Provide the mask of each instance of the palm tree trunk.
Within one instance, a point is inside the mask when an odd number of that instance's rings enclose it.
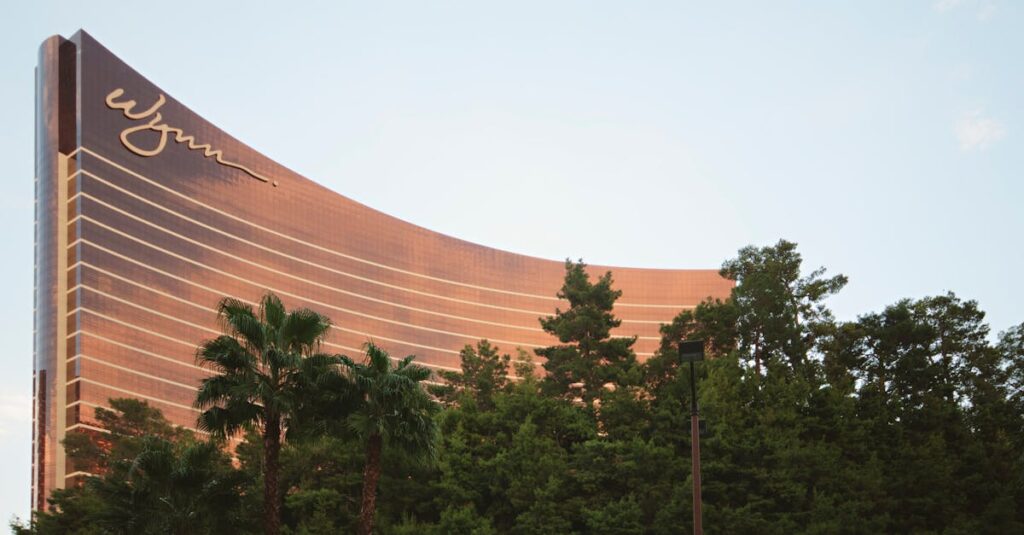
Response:
[[[281,436],[280,419],[275,415],[268,415],[264,431],[264,530],[266,535],[278,535],[280,531],[280,507],[278,474],[279,476],[279,460]]]
[[[371,434],[367,446],[361,507],[358,531],[359,535],[372,535],[376,503],[376,492],[381,470],[381,459],[382,439],[379,434]]]

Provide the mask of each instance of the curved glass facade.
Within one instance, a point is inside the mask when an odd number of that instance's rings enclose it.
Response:
[[[36,305],[33,506],[41,507],[48,492],[82,475],[67,465],[59,442],[69,431],[100,432],[92,413],[113,397],[145,398],[176,424],[193,428],[197,412],[191,408],[197,382],[208,372],[194,366],[194,349],[203,340],[220,334],[213,308],[223,295],[252,301],[270,289],[291,306],[309,306],[334,320],[326,350],[353,355],[370,338],[397,355],[416,354],[419,362],[436,369],[458,368],[460,348],[486,337],[507,352],[553,344],[536,320],[562,306],[555,296],[564,275],[563,263],[508,253],[442,235],[378,212],[322,187],[263,156],[202,119],[123,63],[82,31],[68,39],[53,37],[42,45],[37,73],[36,216]],[[657,349],[659,325],[707,297],[726,297],[732,285],[713,270],[656,270],[594,266],[594,273],[612,269],[622,296],[615,312],[624,321],[616,335],[638,335],[636,350],[642,359]]]

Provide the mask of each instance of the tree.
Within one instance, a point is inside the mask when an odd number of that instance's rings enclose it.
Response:
[[[199,418],[199,427],[221,437],[231,436],[246,427],[252,426],[258,430],[263,441],[264,490],[263,494],[264,530],[268,535],[275,535],[280,531],[279,458],[283,431],[299,405],[313,386],[324,377],[334,374],[341,358],[317,352],[330,326],[330,320],[310,309],[286,310],[279,298],[269,292],[260,301],[258,312],[244,302],[227,298],[218,304],[218,315],[227,333],[203,343],[197,351],[197,360],[201,366],[213,369],[217,374],[202,380],[195,405],[203,411]]]
[[[116,469],[103,478],[87,480],[86,486],[96,493],[105,506],[105,511],[98,520],[110,528],[123,533],[190,535],[196,533],[221,533],[238,529],[240,518],[236,515],[242,474],[232,470],[228,457],[212,442],[183,442],[177,444],[155,436],[149,436],[144,439],[142,450],[129,462],[121,461]]]
[[[360,445],[350,433],[341,436],[332,434],[315,437],[304,437],[288,441],[282,451],[282,473],[281,480],[284,488],[291,489],[285,497],[282,515],[283,524],[292,527],[292,532],[310,534],[351,532],[357,518],[361,478],[359,472],[362,461]]]
[[[489,407],[494,394],[507,386],[508,382],[509,366],[511,359],[509,354],[499,354],[499,348],[491,344],[487,339],[479,341],[475,347],[467,344],[460,352],[461,372],[443,371],[439,373],[454,390],[454,396],[464,393],[471,395],[480,406]]]
[[[731,294],[731,300],[737,309],[736,329],[741,350],[752,359],[758,376],[762,375],[762,365],[766,359],[785,358],[794,366],[799,365],[806,357],[817,336],[816,327],[831,320],[831,315],[824,303],[824,299],[842,289],[848,281],[842,274],[824,279],[825,268],[820,268],[801,278],[802,257],[796,250],[796,244],[782,239],[775,246],[761,247],[748,246],[740,250],[737,257],[724,263],[720,272],[721,276],[738,282]]]
[[[435,456],[437,427],[434,417],[441,407],[421,388],[421,383],[430,377],[430,371],[426,368],[413,364],[414,356],[409,356],[392,365],[390,354],[369,341],[366,345],[366,359],[361,363],[346,361],[361,404],[349,418],[350,427],[364,441],[366,454],[358,533],[368,535],[372,534],[376,508],[377,488],[381,473],[382,452],[385,446],[397,449],[418,458],[431,459]]]
[[[91,432],[81,432],[69,433],[64,440],[67,457],[76,471],[80,471],[95,475],[103,475],[113,463],[133,458],[141,451],[143,438],[155,436],[174,441],[192,437],[191,433],[186,430],[172,425],[163,415],[160,410],[149,405],[147,401],[130,398],[114,398],[109,400],[110,408],[97,407],[94,412],[96,424],[108,433]]]
[[[644,533],[643,512],[634,497],[631,495],[620,500],[610,502],[597,509],[589,509],[584,511],[587,529],[587,533],[598,535],[628,535]]]
[[[859,500],[860,515],[872,509],[882,529],[895,532],[936,532],[1007,533],[1021,531],[1020,505],[1021,411],[1012,404],[1011,353],[1003,344],[993,347],[988,340],[989,329],[976,302],[949,293],[917,300],[903,299],[876,313],[865,314],[856,321],[834,326],[824,345],[824,366],[830,387],[842,394],[843,412],[852,404],[854,425],[831,415],[823,423],[838,430],[850,429],[835,439],[848,461],[872,466],[882,475],[874,479],[862,495],[876,498]],[[844,491],[848,505],[851,486],[846,482]]]
[[[555,315],[539,319],[542,329],[558,338],[561,344],[535,350],[537,354],[547,359],[544,366],[548,374],[544,381],[546,391],[558,395],[573,397],[575,385],[581,386],[580,395],[587,406],[600,396],[606,385],[625,386],[638,382],[639,372],[632,347],[636,337],[611,337],[611,331],[622,323],[613,314],[614,303],[621,295],[621,290],[613,290],[612,272],[607,272],[592,283],[583,263],[566,260],[564,284],[556,296],[569,302],[568,310],[556,309]]]
[[[541,321],[567,339],[548,351],[555,378],[537,376],[526,352],[510,358],[485,340],[463,349],[461,373],[449,373],[444,411],[422,387],[430,374],[407,358],[393,363],[385,351],[369,343],[365,360],[357,365],[346,357],[311,357],[316,349],[266,349],[283,353],[264,357],[239,331],[279,343],[265,312],[243,314],[216,351],[220,374],[236,378],[204,386],[240,398],[261,373],[284,381],[272,405],[257,397],[218,401],[222,422],[269,406],[280,413],[280,474],[282,531],[299,535],[346,532],[394,534],[489,533],[678,533],[691,527],[689,406],[690,368],[679,364],[678,347],[682,340],[705,339],[708,358],[697,367],[700,409],[708,428],[701,438],[705,524],[722,533],[980,533],[1024,533],[1024,324],[1010,328],[994,342],[978,304],[951,294],[903,300],[845,323],[833,320],[825,299],[843,280],[800,272],[801,258],[791,243],[781,242],[768,248],[746,248],[725,264],[738,281],[732,299],[705,301],[662,327],[659,352],[640,366],[630,358],[629,339],[614,347],[611,276],[590,280],[582,264],[569,264],[563,292],[571,307]],[[264,416],[242,421],[246,438],[228,455],[170,425],[156,409],[137,400],[110,400],[111,410],[96,410],[96,422],[111,432],[73,434],[65,440],[70,461],[99,476],[51,494],[51,511],[37,513],[30,525],[11,524],[17,533],[249,533],[257,530],[267,463]],[[423,463],[434,451],[436,437],[437,463]]]
[[[449,506],[441,514],[440,520],[434,532],[438,535],[496,535],[497,531],[492,526],[490,520],[477,514],[471,505],[458,508]]]
[[[83,534],[101,533],[124,534],[209,534],[229,532],[244,533],[247,522],[241,508],[240,494],[246,475],[233,469],[229,458],[216,443],[198,440],[188,431],[172,428],[159,411],[138,400],[116,399],[110,402],[114,410],[105,410],[97,418],[110,425],[110,434],[80,435],[94,444],[94,448],[79,449],[77,453],[100,452],[95,459],[102,465],[102,474],[86,477],[80,485],[54,491],[49,499],[49,511],[37,511],[29,528],[19,527],[18,533],[59,534]]]
[[[656,355],[645,364],[646,386],[651,395],[651,441],[677,448],[677,455],[688,458],[689,437],[685,420],[690,393],[688,368],[679,366],[678,343],[687,339],[705,339],[709,357],[696,371],[700,376],[700,405],[709,430],[702,440],[706,522],[726,532],[788,533],[802,529],[808,532],[872,532],[885,527],[872,514],[875,496],[881,491],[879,462],[864,454],[868,440],[849,397],[854,381],[846,380],[842,393],[829,388],[821,358],[823,342],[835,343],[833,321],[824,299],[843,285],[845,277],[824,278],[822,269],[803,275],[801,258],[793,243],[782,241],[772,247],[746,247],[723,265],[722,275],[738,282],[727,301],[706,300],[692,310],[684,311],[662,329],[662,343]],[[656,532],[671,532],[671,525],[690,522],[689,494],[673,498],[660,514]],[[680,480],[689,474],[689,466],[681,466]],[[837,365],[834,375],[844,377]]]
[[[997,349],[1007,366],[1008,377],[1007,384],[1009,399],[1017,406],[1019,413],[1024,414],[1024,322],[1000,333]]]

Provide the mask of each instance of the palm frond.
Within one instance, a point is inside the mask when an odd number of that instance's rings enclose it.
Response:
[[[246,345],[258,351],[264,349],[266,342],[266,334],[263,324],[253,311],[252,307],[248,304],[232,298],[225,298],[218,304],[218,317],[225,331],[242,339]]]
[[[275,294],[268,292],[260,299],[260,316],[269,326],[275,330],[279,331],[287,315],[286,309],[281,301]]]
[[[218,404],[222,404],[238,397],[240,386],[247,383],[239,380],[238,376],[226,375],[217,375],[205,378],[201,381],[194,404],[196,408],[204,409]]]
[[[357,375],[348,357],[318,353],[318,346],[330,327],[328,318],[305,308],[289,312],[277,296],[268,292],[260,299],[256,313],[248,303],[233,299],[223,299],[218,306],[218,312],[225,334],[202,344],[196,351],[197,364],[217,372],[213,377],[204,378],[197,393],[195,406],[203,411],[198,420],[198,427],[221,437],[228,436],[248,427],[263,431],[270,418],[286,423],[300,412],[317,413],[309,410],[310,399],[332,403],[348,403],[353,397],[353,385],[348,379]]]
[[[202,367],[207,367],[223,373],[238,373],[244,370],[251,369],[255,364],[255,359],[235,338],[226,335],[222,336],[202,343],[196,351],[196,363]]]
[[[430,378],[432,374],[431,370],[425,367],[407,362],[403,362],[403,366],[395,372],[417,383],[424,381]]]
[[[362,407],[348,419],[349,428],[365,439],[373,435],[379,435],[390,443],[414,455],[432,456],[437,436],[437,424],[434,416],[440,407],[420,386],[420,382],[430,377],[431,372],[426,368],[413,364],[414,356],[407,357],[393,365],[387,352],[371,341],[364,344],[366,356],[362,363],[346,362],[354,387],[362,400]]]
[[[264,364],[280,376],[296,371],[301,367],[302,361],[302,356],[297,353],[279,349],[275,347],[265,352]]]
[[[390,370],[391,366],[391,358],[387,351],[386,351],[371,341],[369,341],[364,345],[366,357],[366,365],[376,373],[383,374]]]
[[[338,358],[343,369],[347,369],[351,370],[357,363],[351,358],[343,354],[335,354],[336,358]]]
[[[301,374],[304,380],[312,379],[314,383],[318,382],[320,379],[341,374],[344,362],[339,355],[320,353],[315,353],[301,360],[300,368]]]
[[[198,429],[208,432],[219,438],[224,438],[232,436],[249,425],[262,423],[262,408],[257,405],[245,401],[237,400],[224,405],[211,407],[201,413],[197,421]]]
[[[291,351],[308,354],[317,348],[329,329],[331,324],[328,318],[312,310],[303,308],[291,312],[283,319],[278,334],[278,342],[282,347]]]

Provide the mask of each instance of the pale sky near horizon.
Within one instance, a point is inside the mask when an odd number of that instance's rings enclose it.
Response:
[[[137,2],[11,2],[0,14],[0,153],[8,171],[0,205],[8,222],[3,235],[1,339],[7,340],[0,373],[0,522],[29,510],[33,228],[33,71],[39,45],[47,36],[85,30],[146,77],[201,115],[270,157],[350,198],[425,227],[484,245],[547,258],[581,257],[592,264],[715,269],[745,244],[769,245],[782,237],[799,243],[808,270],[818,266],[850,276],[850,285],[830,303],[840,319],[851,319],[904,298],[953,292],[980,303],[996,333],[1024,320],[1020,275],[1024,270],[1024,149],[1024,3],[1005,0],[924,0],[833,3],[807,2],[464,2],[284,3],[183,1],[145,6]]]

